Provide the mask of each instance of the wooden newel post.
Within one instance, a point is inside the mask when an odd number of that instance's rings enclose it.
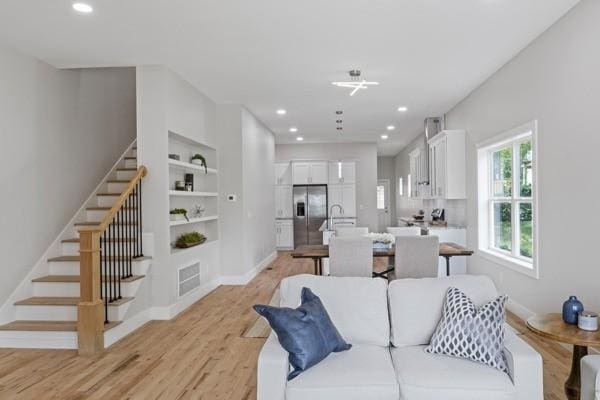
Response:
[[[78,344],[79,354],[85,356],[93,355],[104,350],[104,317],[103,302],[101,298],[100,243],[101,230],[88,229],[90,230],[80,230],[80,302],[78,305],[78,321],[77,325],[78,335]]]

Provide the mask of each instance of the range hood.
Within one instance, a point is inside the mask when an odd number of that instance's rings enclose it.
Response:
[[[430,185],[429,179],[430,175],[429,170],[430,165],[429,158],[429,146],[428,141],[444,129],[444,123],[445,125],[444,117],[429,117],[424,120],[424,144],[425,156],[424,169],[426,173],[424,175],[424,180],[416,183],[419,185]]]

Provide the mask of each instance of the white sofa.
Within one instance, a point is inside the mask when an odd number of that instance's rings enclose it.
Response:
[[[490,367],[458,358],[429,354],[424,351],[440,318],[446,290],[451,286],[460,288],[478,304],[492,300],[498,295],[493,284],[487,277],[462,275],[445,278],[407,279],[396,280],[388,284],[385,280],[359,277],[327,277],[308,275],[299,275],[282,280],[280,306],[295,307],[299,305],[301,287],[307,287],[320,297],[332,320],[345,340],[353,345],[349,351],[331,354],[325,360],[288,382],[286,378],[289,371],[288,354],[280,345],[274,333],[270,335],[260,353],[258,363],[258,400],[454,400],[498,400],[502,399],[543,400],[542,363],[540,355],[514,334],[511,329],[506,329],[505,352],[511,376]]]
[[[600,400],[600,356],[595,355],[593,356],[587,356],[582,359],[581,364],[582,377],[581,378],[581,400]]]

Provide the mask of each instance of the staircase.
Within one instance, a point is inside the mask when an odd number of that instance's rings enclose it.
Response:
[[[141,179],[138,171],[136,149],[133,144],[107,176],[70,225],[63,233],[58,246],[54,246],[54,254],[46,259],[45,265],[37,266],[34,272],[35,276],[22,292],[28,292],[30,296],[23,296],[13,303],[14,321],[0,326],[0,347],[34,347],[78,348],[78,307],[82,301],[81,296],[82,287],[80,247],[80,231],[99,229],[107,215],[116,213],[113,221],[109,222],[105,233],[99,232],[100,266],[95,268],[101,276],[93,284],[103,303],[104,333],[120,325],[150,265],[149,257],[142,257],[141,225],[137,221],[141,214],[141,192],[137,198],[128,195],[125,201],[121,194],[131,186],[133,178]],[[140,193],[142,182],[138,180]]]

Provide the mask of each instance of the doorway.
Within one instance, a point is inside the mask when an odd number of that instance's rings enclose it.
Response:
[[[379,232],[385,232],[387,227],[391,226],[390,201],[390,183],[389,179],[379,179],[377,185],[377,199],[378,221],[378,228]]]

